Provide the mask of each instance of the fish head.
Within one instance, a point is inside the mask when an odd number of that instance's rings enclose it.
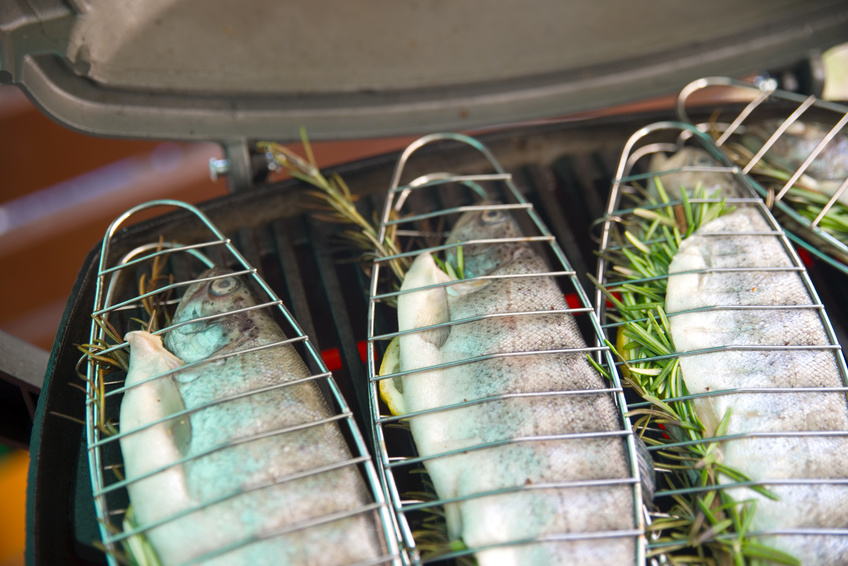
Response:
[[[214,354],[231,351],[246,343],[256,343],[263,329],[278,327],[271,317],[260,309],[235,312],[256,305],[257,301],[244,280],[237,276],[227,276],[233,271],[216,267],[201,273],[198,279],[209,279],[196,282],[188,287],[177,308],[172,323],[177,324],[193,320],[197,321],[173,328],[166,335],[165,344],[174,354],[188,363],[204,359]]]
[[[831,126],[819,122],[796,120],[788,126],[784,132],[773,143],[766,154],[766,159],[773,164],[791,171],[797,170],[831,131]],[[843,180],[848,174],[848,136],[844,130],[837,133],[815,160],[811,163],[805,173],[817,180]],[[783,124],[782,119],[769,119],[748,127],[741,139],[742,144],[754,153],[758,152]]]
[[[816,141],[811,137],[816,135],[816,128],[814,124],[809,124],[799,121],[794,121],[772,144],[767,154],[767,159],[776,165],[788,169],[795,169],[805,158],[804,151],[809,155],[808,147],[810,141]],[[762,147],[776,132],[783,122],[779,119],[768,119],[747,127],[741,138],[742,145],[753,153],[757,153]],[[823,139],[824,133],[818,134],[818,140]]]
[[[489,209],[470,211],[463,214],[451,231],[446,241],[447,244],[459,244],[475,240],[487,240],[505,238],[522,238],[524,234],[513,216],[508,210],[493,208]],[[500,243],[472,244],[462,247],[465,277],[475,277],[494,273],[511,263],[529,246],[524,242],[504,242]],[[456,265],[457,249],[452,248],[446,251],[446,259]]]

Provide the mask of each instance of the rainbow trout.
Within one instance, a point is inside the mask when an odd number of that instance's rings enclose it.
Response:
[[[691,394],[738,388],[798,388],[843,386],[834,350],[802,348],[829,344],[818,309],[792,307],[813,303],[798,271],[756,271],[756,268],[792,267],[791,259],[776,236],[743,234],[751,232],[768,232],[772,230],[756,209],[743,208],[709,222],[682,243],[670,266],[666,300],[673,342],[678,353],[724,346],[742,347],[679,357],[683,378]],[[848,408],[844,392],[800,392],[738,393],[701,398],[694,403],[698,416],[708,429],[706,436],[713,435],[721,419],[730,411],[728,435],[750,435],[722,443],[719,459],[755,481],[762,481],[780,500],[769,499],[748,488],[728,488],[728,493],[737,501],[754,499],[757,508],[748,532],[793,529],[848,529],[848,485],[825,482],[848,479],[848,436],[826,435],[827,431],[848,431]],[[795,535],[763,536],[760,541],[799,558],[806,565],[848,565],[848,536]],[[752,305],[772,308],[731,308],[672,315],[681,311],[719,306],[731,307]],[[719,268],[755,268],[751,271],[685,272]],[[791,347],[785,350],[745,349],[767,345]],[[791,432],[823,432],[812,436],[779,436]],[[775,435],[757,437],[756,432]]]
[[[439,499],[468,498],[445,506],[449,535],[478,550],[475,555],[479,565],[574,564],[633,564],[636,560],[635,536],[604,536],[601,532],[636,529],[636,508],[629,461],[619,412],[609,392],[552,395],[548,392],[602,390],[611,387],[589,364],[584,353],[541,353],[495,358],[411,373],[402,378],[402,414],[469,402],[465,406],[409,418],[411,429],[420,456],[429,457],[451,452],[424,462]],[[459,322],[451,326],[400,336],[400,370],[411,371],[501,353],[527,353],[586,346],[571,314],[538,314],[569,307],[553,277],[541,276],[456,282],[450,286],[401,294],[398,300],[399,330],[406,331],[448,321]],[[548,272],[546,263],[527,242],[463,246],[466,278],[484,275],[504,276]],[[447,244],[487,238],[522,237],[516,221],[504,210],[471,211],[462,216],[448,237]],[[403,292],[449,280],[428,254],[419,255],[403,281]],[[574,487],[560,484],[585,480],[623,480],[615,485]],[[460,323],[467,318],[503,313],[525,313],[532,310],[537,314],[493,317]],[[555,438],[580,433],[613,433],[595,438]],[[562,540],[583,535],[588,540]]]
[[[194,410],[187,419],[176,419],[122,439],[128,479],[167,463],[175,466],[128,486],[137,521],[145,525],[184,513],[146,532],[163,563],[328,565],[381,563],[385,552],[379,520],[373,512],[355,513],[373,502],[338,426],[332,413],[314,379],[288,384],[312,375],[292,345],[277,346],[250,352],[246,350],[286,339],[282,330],[264,309],[229,312],[257,305],[245,282],[236,276],[191,284],[176,310],[174,324],[210,316],[214,317],[174,328],[167,333],[166,345],[174,355],[161,348],[157,337],[131,336],[131,366],[127,383],[132,384],[180,365],[227,356],[178,371],[127,392],[121,408],[122,433],[182,409]],[[200,277],[221,276],[231,272],[212,268]],[[155,401],[154,405],[139,403],[145,399]],[[345,519],[336,516],[355,512]]]

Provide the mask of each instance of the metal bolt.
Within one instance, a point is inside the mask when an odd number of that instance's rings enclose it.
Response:
[[[772,91],[778,89],[778,81],[774,78],[767,75],[760,75],[754,79],[754,83],[761,91],[766,92]]]
[[[230,159],[223,159],[211,158],[209,162],[209,167],[210,177],[212,181],[216,181],[221,177],[228,175],[230,170]]]

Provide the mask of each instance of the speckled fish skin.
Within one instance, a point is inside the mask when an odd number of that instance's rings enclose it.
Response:
[[[820,123],[796,121],[780,136],[765,154],[766,160],[794,172],[798,169],[830,131],[832,127]],[[804,172],[818,183],[817,189],[831,196],[848,176],[848,134],[843,130],[834,137]],[[757,153],[782,123],[782,119],[772,119],[751,126],[742,137],[742,144]],[[839,202],[848,205],[848,191],[839,196]]]
[[[720,272],[673,275],[680,272],[710,268],[751,267],[791,267],[790,257],[775,236],[740,235],[733,232],[770,231],[770,227],[756,209],[743,208],[708,223],[683,242],[670,266],[666,303],[668,313],[719,305],[809,305],[812,301],[798,272]],[[843,386],[833,350],[758,351],[742,349],[679,357],[683,378],[691,394],[740,387],[837,387]],[[829,343],[819,313],[814,309],[743,310],[698,311],[669,317],[675,350],[684,352],[724,345],[824,345]],[[696,402],[696,412],[712,433],[725,412],[732,409],[727,435],[758,431],[848,431],[848,407],[844,393],[787,393],[737,394],[709,397]],[[848,479],[848,437],[842,436],[752,438],[725,442],[721,449],[721,460],[755,480],[776,479]],[[767,487],[781,499],[772,501],[746,488],[733,488],[728,491],[735,500],[756,499],[757,509],[750,532],[798,528],[848,528],[848,485],[819,485],[771,485]],[[794,555],[808,565],[848,565],[848,536],[762,536],[762,542]],[[702,232],[727,232],[727,236],[698,235]]]
[[[191,437],[181,456],[196,457],[181,466],[188,508],[209,504],[205,509],[182,517],[152,531],[150,539],[164,564],[179,564],[204,557],[201,564],[261,564],[338,565],[374,560],[384,554],[378,521],[370,513],[274,536],[294,524],[367,506],[372,500],[356,466],[348,465],[335,470],[288,481],[289,476],[352,458],[336,421],[277,434],[273,431],[320,421],[333,415],[314,380],[248,395],[199,410],[190,415]],[[234,356],[179,371],[173,378],[184,406],[189,410],[232,396],[310,376],[310,372],[294,348],[288,345]],[[266,310],[257,309],[185,325],[167,332],[166,346],[187,363],[228,354],[286,338]],[[234,276],[190,285],[175,313],[174,324],[257,304],[243,280]],[[231,273],[220,268],[202,273],[204,278]],[[219,548],[231,551],[212,556]],[[268,433],[263,439],[245,440]],[[172,496],[161,493],[162,500]]]
[[[721,197],[737,197],[746,196],[730,173],[715,171],[703,171],[709,167],[721,167],[722,163],[703,148],[687,146],[680,149],[668,157],[661,153],[655,153],[650,160],[649,171],[657,173],[661,173],[687,167],[697,168],[696,170],[665,173],[659,176],[663,187],[671,199],[676,200],[681,198],[681,187],[686,189],[689,194],[699,185],[703,187],[708,194],[719,189]],[[647,183],[648,193],[655,198],[659,196],[654,178],[650,177]]]
[[[505,488],[518,488],[506,494],[479,497],[446,506],[449,531],[471,548],[567,533],[586,533],[636,528],[632,485],[557,489],[551,488],[529,489],[544,483],[631,477],[624,436],[606,438],[522,441],[425,461],[425,465],[440,498],[462,497]],[[619,413],[609,393],[530,397],[491,401],[409,419],[419,454],[425,456],[523,437],[622,430]],[[406,375],[403,380],[404,411],[411,412],[510,393],[602,389],[610,386],[579,353],[508,357]],[[496,353],[585,347],[585,343],[570,313],[535,316],[496,317],[452,326],[449,330],[434,330],[405,335],[400,338],[400,365],[404,371]],[[446,288],[399,295],[398,313],[400,330],[491,313],[538,311],[568,308],[561,290],[551,276],[458,283]],[[635,564],[637,547],[632,537],[505,546],[475,553],[479,565],[560,564]],[[548,272],[546,262],[525,242],[463,247],[466,277]],[[446,242],[451,243],[477,239],[522,236],[513,218],[502,211],[490,210],[463,214]],[[412,289],[447,279],[427,253],[418,257],[404,280],[402,290]]]

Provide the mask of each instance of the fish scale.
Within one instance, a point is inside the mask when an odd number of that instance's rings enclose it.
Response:
[[[724,345],[823,346],[830,344],[818,309],[742,309],[673,314],[681,311],[718,305],[809,305],[813,302],[798,272],[745,271],[682,273],[712,268],[754,268],[792,265],[777,237],[700,235],[704,233],[766,231],[771,229],[755,208],[743,208],[708,223],[684,241],[670,266],[666,304],[676,351],[689,352]],[[728,488],[728,492],[735,500],[754,499],[758,504],[751,526],[751,532],[801,528],[848,528],[848,484],[814,484],[815,480],[848,478],[848,436],[764,436],[725,441],[719,454],[722,461],[756,481],[764,481],[779,500],[774,501],[746,488]],[[809,349],[773,351],[751,350],[683,355],[680,359],[682,374],[689,392],[694,394],[743,387],[844,387],[834,351]],[[848,431],[848,409],[844,392],[748,393],[699,398],[694,402],[699,416],[714,434],[717,422],[731,410],[727,434]],[[818,535],[762,536],[763,542],[800,558],[804,564],[848,564],[848,539]],[[779,480],[812,480],[806,485],[780,485]]]
[[[627,564],[636,562],[636,548],[632,537],[562,542],[558,537],[635,528],[633,489],[626,481],[631,474],[619,412],[607,390],[596,394],[536,396],[501,399],[409,418],[419,455],[427,457],[425,465],[440,498],[469,497],[459,503],[445,505],[449,530],[471,549],[548,538],[549,542],[501,547],[475,552],[478,564]],[[551,349],[587,347],[572,316],[560,313],[498,317],[452,325],[448,333],[437,329],[400,336],[400,370],[413,372],[403,377],[404,410],[410,413],[509,393],[607,389],[610,385],[589,365],[584,353],[546,353],[491,359],[440,369],[422,369],[488,354],[543,351]],[[398,302],[399,330],[405,331],[448,320],[455,321],[487,314],[568,309],[563,294],[552,277],[546,275],[463,282],[429,291],[411,290],[447,280],[428,254],[420,255],[406,275]],[[464,245],[465,277],[487,275],[506,276],[549,272],[545,261],[526,243],[501,243],[490,246]],[[522,234],[511,216],[502,212],[498,222],[486,223],[490,211],[463,214],[448,238],[448,244],[478,239],[518,237]],[[550,483],[602,479],[626,480],[613,486],[557,488]],[[606,432],[613,435],[593,438],[531,438],[538,436]],[[507,487],[510,493],[482,496],[478,494]],[[468,450],[459,454],[444,456],[450,450]]]

